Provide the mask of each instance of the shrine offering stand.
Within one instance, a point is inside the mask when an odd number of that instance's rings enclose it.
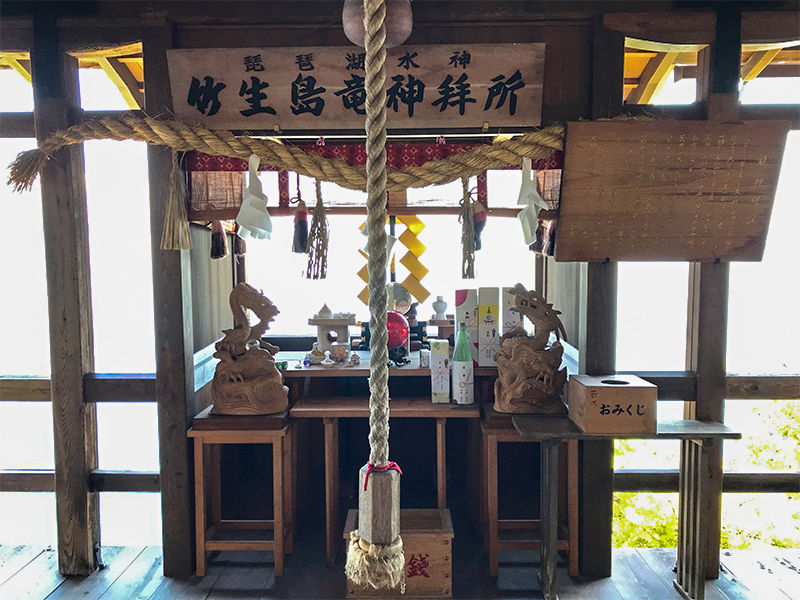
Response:
[[[740,439],[741,435],[716,422],[691,420],[659,421],[656,434],[584,434],[566,417],[549,417],[515,416],[512,420],[522,439],[541,441],[541,503],[542,527],[540,583],[545,600],[558,599],[556,581],[558,479],[558,447],[561,440],[635,439],[677,439],[681,441],[681,452],[679,482],[679,526],[676,588],[683,597],[694,600],[703,600],[705,585],[705,548],[709,531],[702,517],[702,508],[708,501],[707,480],[708,456],[711,448],[722,439]]]
[[[324,398],[300,398],[290,409],[290,417],[295,418],[322,418],[324,425],[327,560],[330,565],[334,562],[341,532],[338,520],[339,509],[338,422],[339,418],[369,418],[368,398],[354,397],[332,397]],[[448,418],[480,418],[480,408],[478,404],[460,406],[452,404],[432,404],[430,397],[413,397],[390,399],[390,418],[427,418],[436,419],[437,477],[437,508],[446,509],[446,422]],[[424,369],[425,375],[429,377],[429,371]],[[349,368],[350,374],[356,375]]]
[[[198,577],[206,574],[206,552],[228,550],[273,551],[275,576],[283,575],[284,555],[292,552],[294,512],[294,475],[295,459],[293,437],[293,423],[286,412],[273,415],[255,416],[210,415],[210,407],[195,417],[188,436],[194,440],[196,549],[196,570]],[[220,462],[220,448],[221,444],[268,444],[272,446],[273,482],[273,520],[224,520],[221,515]],[[206,474],[205,459],[206,446],[210,455],[210,468]],[[209,506],[205,505],[208,493]],[[266,539],[272,531],[271,539]]]

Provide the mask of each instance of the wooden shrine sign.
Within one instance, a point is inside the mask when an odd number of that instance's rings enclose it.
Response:
[[[249,48],[227,49],[169,49],[167,57],[174,110],[177,117],[198,122],[213,129],[260,130],[363,130],[365,121],[364,50],[355,46],[341,47]],[[527,127],[540,125],[542,98],[544,43],[526,44],[452,44],[444,46],[403,46],[386,50],[387,126],[392,129],[427,128],[437,132],[447,128]]]
[[[724,124],[692,121],[605,121],[568,123],[555,256],[557,261],[714,261],[757,261],[762,259],[789,123],[785,121],[766,121]]]

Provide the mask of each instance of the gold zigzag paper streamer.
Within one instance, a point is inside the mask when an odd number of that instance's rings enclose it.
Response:
[[[399,262],[410,272],[402,284],[417,301],[423,302],[430,296],[430,292],[422,285],[421,280],[428,274],[429,270],[418,258],[428,249],[418,238],[418,234],[425,228],[425,224],[416,216],[412,215],[396,216],[396,220],[406,226],[406,230],[398,237],[398,241],[404,245],[408,250]],[[367,285],[369,281],[368,268],[366,264],[356,273]],[[366,306],[369,301],[368,284],[357,296]],[[367,254],[360,250],[360,254],[367,260]],[[394,265],[394,257],[392,257],[392,265]],[[360,229],[367,224],[363,223]]]

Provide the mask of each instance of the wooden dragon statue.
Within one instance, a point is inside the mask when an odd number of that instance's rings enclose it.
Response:
[[[532,336],[522,329],[502,335],[500,350],[493,356],[498,364],[498,377],[494,384],[495,399],[494,408],[497,412],[510,413],[528,413],[554,415],[566,414],[566,408],[561,398],[567,378],[566,368],[559,370],[564,350],[559,340],[566,337],[563,325],[558,316],[561,312],[556,310],[536,291],[528,291],[519,283],[508,291],[514,298],[514,304],[510,309],[529,319],[535,328]],[[548,346],[551,331],[555,333],[556,339]]]
[[[275,363],[273,356],[278,351],[277,347],[261,341],[261,336],[268,328],[269,324],[279,312],[276,306],[258,290],[246,283],[240,283],[231,292],[229,300],[234,320],[234,328],[222,331],[225,335],[215,346],[214,356],[220,360],[216,367],[211,390],[214,405],[211,412],[215,414],[242,415],[258,415],[282,412],[288,409],[288,388],[283,385],[283,378]],[[257,324],[251,326],[246,310],[251,309],[259,320]]]

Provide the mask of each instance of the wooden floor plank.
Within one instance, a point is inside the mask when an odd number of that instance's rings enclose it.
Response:
[[[163,582],[162,563],[162,550],[160,546],[148,546],[128,567],[100,597],[101,600],[149,600]]]
[[[677,550],[673,548],[642,548],[637,550],[642,559],[665,581],[671,586],[676,576],[673,570],[676,563]],[[754,600],[749,591],[731,580],[727,575],[721,575],[721,579],[708,581],[705,587],[706,600],[743,600]],[[731,598],[722,591],[721,586],[730,585],[731,589],[746,594],[743,596],[735,596]]]
[[[0,546],[0,574],[5,574],[6,583],[0,584],[0,600],[87,599],[118,600],[207,600],[336,597],[344,596],[344,576],[339,562],[333,570],[324,566],[324,547],[315,549],[302,546],[296,555],[306,560],[289,560],[284,578],[276,585],[271,552],[222,552],[210,557],[208,574],[205,578],[166,579],[162,576],[160,547],[134,548],[104,548],[104,560],[109,568],[84,578],[65,578],[57,573],[57,552],[39,547]],[[671,600],[679,598],[672,586],[676,553],[674,549],[618,549],[614,551],[612,578],[585,582],[569,578],[564,567],[559,568],[558,587],[560,600]],[[774,549],[770,551],[737,550],[723,551],[720,578],[706,584],[706,599],[711,600],[800,599],[800,551]],[[489,578],[485,571],[485,558],[476,544],[460,551],[458,563],[454,560],[454,598],[513,599],[541,596],[537,585],[538,552],[520,552],[504,561],[497,579]]]
[[[43,552],[43,547],[37,547],[21,545],[17,546],[8,545],[6,546],[0,546],[0,586]]]
[[[636,548],[615,548],[613,552],[613,564],[612,581],[615,587],[623,598],[635,598],[639,600],[658,600],[675,599],[680,600],[681,596],[671,583],[671,569],[654,570],[642,557]]]
[[[225,568],[220,565],[210,565],[207,569],[205,577],[193,576],[185,579],[165,578],[152,596],[152,600],[206,600],[212,588]]]
[[[224,565],[224,569],[212,589],[207,600],[231,600],[245,598],[256,600],[268,600],[274,597],[275,580],[274,565],[271,552],[223,552],[209,563]]]
[[[105,568],[99,569],[90,575],[83,577],[69,577],[55,590],[46,598],[50,600],[70,600],[74,598],[100,598],[105,592],[124,572],[144,550],[142,546],[119,547],[102,547],[102,558]]]
[[[765,552],[753,550],[723,550],[722,555],[722,562],[735,578],[750,590],[756,598],[767,598],[774,600],[800,599],[800,582],[796,583],[791,588],[793,581],[783,581],[784,572],[788,578],[791,571],[782,567],[774,558],[777,554],[777,548],[775,551]]]
[[[59,587],[65,579],[58,571],[58,552],[48,547],[22,569],[0,586],[0,598],[18,600],[41,600],[47,597],[51,592]]]

